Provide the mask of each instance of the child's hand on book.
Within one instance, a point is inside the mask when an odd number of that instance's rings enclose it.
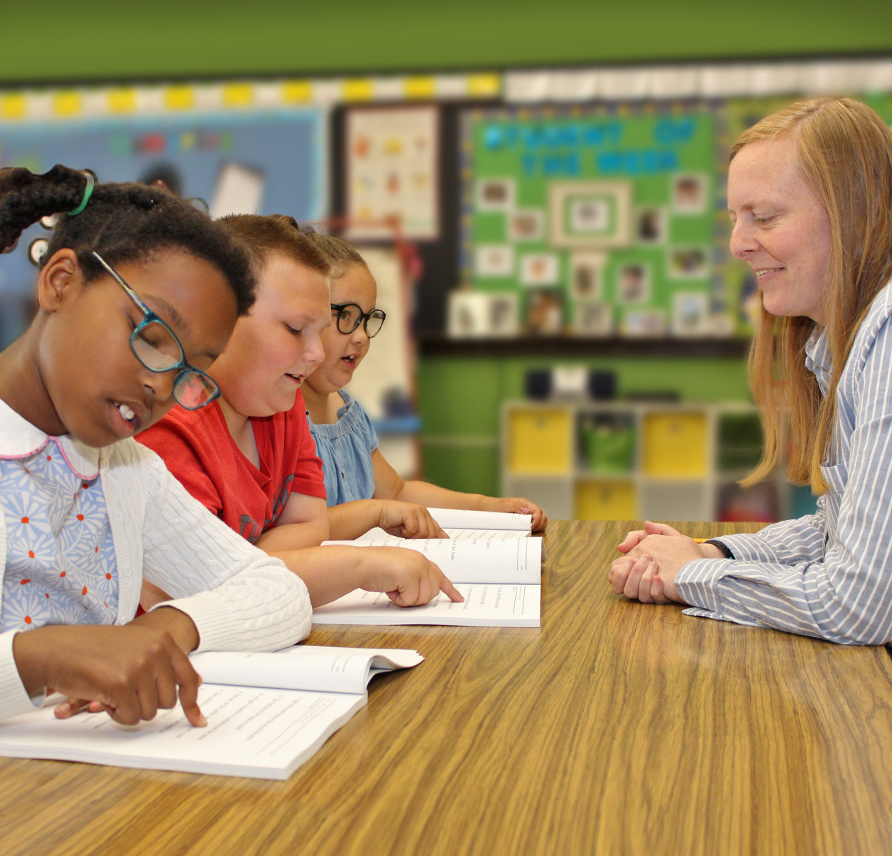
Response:
[[[484,510],[496,512],[523,514],[532,515],[531,528],[533,532],[544,531],[548,522],[548,518],[544,510],[534,503],[524,498],[492,498],[490,503]]]
[[[55,711],[58,718],[68,718],[88,706],[93,711],[106,710],[115,722],[130,725],[153,719],[159,708],[169,709],[180,703],[189,722],[197,727],[207,724],[196,702],[201,679],[192,666],[182,646],[184,642],[164,627],[166,616],[152,619],[148,614],[145,621],[124,626],[47,626],[15,636],[14,655],[22,682],[31,696],[36,695],[49,688],[69,696]],[[188,616],[173,609],[158,612],[173,612],[190,623],[197,645],[197,632]]]
[[[377,526],[390,534],[405,538],[416,538],[420,539],[437,538],[449,538],[433,518],[427,508],[421,505],[395,500],[380,500],[380,510]]]
[[[394,604],[401,607],[417,606],[427,604],[442,591],[454,602],[462,602],[464,598],[437,566],[418,551],[394,547],[375,547],[361,550],[360,588],[367,591],[385,592]]]

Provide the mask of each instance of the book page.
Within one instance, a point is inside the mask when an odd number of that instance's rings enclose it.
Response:
[[[297,645],[275,652],[206,652],[190,655],[190,660],[206,684],[218,684],[327,692],[364,693],[371,678],[385,671],[413,667],[425,659],[415,650],[352,648],[306,645]]]
[[[530,532],[518,530],[497,530],[475,529],[456,529],[446,528],[444,530],[450,539],[477,539],[491,541],[505,541],[531,537]]]
[[[206,684],[199,689],[199,704],[209,723],[205,729],[190,726],[179,706],[159,712],[154,720],[131,727],[116,725],[106,713],[81,714],[66,720],[56,720],[53,711],[61,696],[52,697],[41,710],[0,722],[0,756],[53,759],[142,768],[284,780],[367,702],[366,694],[324,693],[235,687]]]
[[[531,532],[532,524],[532,515],[526,514],[478,511],[462,509],[451,509],[427,508],[431,515],[443,529],[467,529],[510,530]]]
[[[427,605],[403,608],[394,606],[385,593],[355,591],[331,603],[313,610],[313,624],[423,625],[540,627],[540,611],[541,589],[540,585],[499,585],[473,584],[455,586],[465,598],[464,603],[454,603],[442,592]]]
[[[415,550],[424,554],[430,561],[434,562],[453,583],[514,583],[528,585],[539,585],[541,581],[542,538],[524,538],[494,541],[487,538],[437,539],[406,539],[395,536],[388,536],[382,539],[370,540],[323,542],[323,544],[338,544],[365,547],[387,546]]]

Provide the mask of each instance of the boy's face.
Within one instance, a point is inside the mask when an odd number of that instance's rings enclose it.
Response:
[[[335,392],[348,384],[353,378],[355,370],[369,350],[370,340],[362,323],[350,334],[342,334],[337,327],[335,310],[330,310],[331,324],[323,333],[324,359],[307,381],[307,385],[319,395]],[[357,304],[365,314],[375,308],[377,289],[375,281],[371,274],[363,265],[350,265],[344,274],[332,281],[331,290],[331,303],[339,305]]]
[[[106,274],[86,285],[73,252],[60,250],[43,268],[38,285],[41,309],[46,313],[36,353],[37,367],[47,394],[38,404],[38,427],[52,434],[68,433],[90,446],[101,447],[130,436],[158,421],[173,405],[172,388],[179,370],[153,372],[143,366],[130,348],[130,336],[145,315],[112,276]],[[182,250],[164,250],[147,261],[119,263],[114,269],[156,314],[168,324],[179,340],[187,363],[206,372],[227,343],[236,321],[236,298],[227,280],[215,266]],[[122,415],[122,407],[135,415],[129,420]]]
[[[220,386],[223,398],[236,412],[248,418],[268,416],[293,409],[298,388],[323,359],[322,332],[331,322],[329,285],[325,276],[285,256],[278,255],[271,257],[260,274],[257,300],[249,315],[239,319],[226,350],[209,372]]]

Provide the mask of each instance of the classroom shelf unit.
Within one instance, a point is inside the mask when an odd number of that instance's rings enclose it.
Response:
[[[739,520],[775,521],[789,516],[794,499],[790,485],[784,479],[782,465],[767,480],[745,491],[736,482],[749,472],[760,457],[762,438],[757,411],[743,402],[716,403],[534,402],[505,402],[502,414],[502,495],[526,497],[539,504],[555,519],[649,519],[670,521]]]

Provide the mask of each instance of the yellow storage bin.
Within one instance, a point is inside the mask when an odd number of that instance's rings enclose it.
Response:
[[[707,418],[704,413],[678,413],[666,412],[645,415],[644,422],[642,456],[644,474],[648,476],[690,478],[705,477],[708,472],[708,431]]]
[[[635,482],[628,480],[594,480],[581,482],[576,486],[575,507],[575,519],[592,520],[632,520],[638,518],[638,506]]]
[[[571,429],[571,414],[567,409],[533,408],[529,409],[516,409],[509,412],[507,420],[508,457],[508,470],[513,473],[534,473],[569,474],[572,469]]]

